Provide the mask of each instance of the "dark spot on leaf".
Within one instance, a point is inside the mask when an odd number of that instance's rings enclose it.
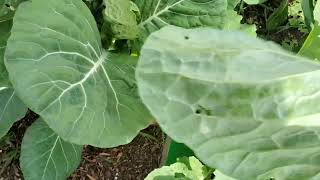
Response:
[[[182,173],[175,173],[174,178],[184,178],[186,176]]]
[[[189,39],[189,36],[186,36],[184,37],[186,41],[187,40]]]

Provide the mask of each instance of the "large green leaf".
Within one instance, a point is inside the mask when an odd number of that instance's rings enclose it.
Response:
[[[187,28],[202,26],[206,26],[221,27],[223,24],[223,18],[225,11],[227,7],[227,0],[218,0],[214,1],[210,0],[134,0],[141,12],[141,21],[139,24],[140,27],[148,33],[150,33],[159,29],[164,26],[169,24]]]
[[[214,0],[216,1],[208,0],[203,1],[199,0],[134,0],[140,10],[141,14],[141,20],[139,26],[141,29],[141,35],[143,40],[153,32],[158,30],[163,27],[167,25],[175,25],[181,27],[188,28],[192,28],[202,26],[209,26],[217,28],[222,28],[224,24],[224,19],[225,11],[227,7],[227,0]]]
[[[106,7],[104,11],[105,19],[110,24],[112,32],[116,38],[121,39],[134,39],[138,36],[139,30],[137,23],[137,18],[135,13],[132,9],[132,8],[135,4],[129,0],[104,0],[105,4]]]
[[[137,58],[126,55],[116,55],[102,51],[99,33],[94,20],[89,10],[83,2],[78,0],[34,0],[20,5],[14,19],[14,23],[6,51],[6,65],[12,82],[21,99],[34,111],[40,115],[59,136],[68,141],[78,144],[88,144],[100,147],[112,147],[130,142],[138,133],[142,129],[148,125],[152,119],[137,95],[134,73]]]
[[[300,55],[314,59],[320,60],[320,25],[316,23],[313,29],[308,36],[302,47],[299,52]]]
[[[6,45],[7,38],[9,37],[11,27],[11,23],[10,21],[0,22],[0,138],[4,136],[9,130],[13,123],[22,118],[25,114],[27,110],[27,108],[16,96],[14,91],[11,87],[10,89],[10,84],[8,79],[7,72],[4,65],[4,52]]]
[[[28,128],[22,142],[21,149],[20,163],[23,174],[26,180],[64,180],[79,166],[81,159],[82,150],[82,146],[75,145],[70,143],[63,140],[55,133],[50,129],[44,121],[40,119],[35,122],[32,126]]]
[[[242,180],[254,179],[265,180],[271,177],[276,179],[297,180],[305,179],[312,180],[319,179],[320,169],[319,154],[320,150],[319,129],[320,95],[320,64],[289,53],[281,49],[278,45],[248,36],[239,32],[227,32],[206,28],[190,30],[174,27],[167,27],[151,35],[143,47],[136,74],[141,98],[166,133],[176,141],[186,143],[204,163],[219,170],[229,176]]]
[[[174,25],[180,27],[187,28],[204,27],[202,26],[230,30],[239,29],[240,23],[241,18],[234,17],[233,6],[238,1],[232,0],[173,0],[134,0],[141,12],[141,20],[138,24],[141,30],[140,37],[140,42],[137,43],[143,44],[143,42],[151,33],[156,31],[165,26],[170,25]]]

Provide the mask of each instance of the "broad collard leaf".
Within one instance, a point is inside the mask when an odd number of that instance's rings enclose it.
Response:
[[[143,47],[136,74],[141,98],[165,132],[176,141],[184,143],[192,149],[200,160],[209,166],[217,169],[229,176],[241,180],[265,180],[270,178],[279,179],[301,180],[302,179],[315,180],[320,178],[320,163],[319,159],[320,143],[319,137],[320,129],[319,117],[320,108],[318,104],[320,100],[320,64],[310,60],[288,53],[275,44],[251,37],[239,32],[227,32],[206,28],[190,30],[174,27],[166,27],[150,36]]]
[[[41,116],[57,134],[66,140],[78,144],[88,144],[100,147],[112,147],[128,143],[137,135],[139,131],[149,125],[152,119],[148,112],[137,95],[136,85],[134,75],[137,58],[126,55],[118,55],[103,51],[98,30],[94,19],[89,10],[83,2],[78,0],[34,0],[20,5],[14,19],[14,23],[6,51],[6,65],[12,82],[19,95],[30,108]]]
[[[315,24],[313,29],[308,36],[302,47],[299,52],[300,55],[313,59],[318,60],[319,62],[320,58],[320,26],[319,24]]]
[[[171,0],[173,1],[165,0],[134,0],[141,12],[141,21],[139,22],[139,26],[141,29],[141,36],[142,41],[152,33],[167,25],[173,25],[186,28],[192,28],[200,26],[209,26],[217,28],[222,28],[224,24],[223,21],[223,16],[225,15],[225,11],[227,7],[227,0],[218,0],[214,1],[210,0],[203,1],[197,0]]]
[[[144,41],[151,33],[156,31],[168,25],[172,25],[185,28],[205,27],[209,27],[221,29],[234,30],[230,28],[239,29],[241,19],[235,18],[239,20],[239,21],[229,17],[234,17],[233,12],[233,7],[237,1],[233,0],[174,0],[134,0],[141,12],[141,20],[138,24],[141,30],[140,35],[139,41],[136,42],[137,46],[142,45]]]
[[[21,149],[20,163],[23,174],[26,180],[65,180],[79,165],[81,160],[81,156],[83,147],[69,143],[60,138],[55,132],[53,132],[43,120],[39,119],[33,124],[27,130],[22,142]]]
[[[9,37],[11,27],[11,23],[10,21],[0,22],[0,138],[4,136],[9,130],[14,122],[21,119],[25,114],[27,112],[27,108],[16,95],[9,82],[7,72],[4,65],[4,52],[6,45],[7,38]]]
[[[106,8],[105,7],[104,14],[105,20],[110,24],[113,35],[118,39],[134,39],[138,36],[139,32],[139,29],[137,23],[137,19],[136,15],[135,10],[139,10],[138,8],[134,8],[136,7],[134,3],[129,0],[104,0]]]

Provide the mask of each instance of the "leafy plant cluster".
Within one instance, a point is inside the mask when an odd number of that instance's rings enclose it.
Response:
[[[320,168],[318,158],[319,149],[318,128],[317,122],[319,91],[318,77],[319,63],[285,51],[275,44],[255,38],[255,26],[240,23],[241,17],[233,10],[240,1],[234,0],[119,0],[92,1],[70,0],[34,0],[30,1],[16,0],[0,1],[0,137],[4,136],[15,121],[21,119],[29,108],[42,117],[28,128],[22,143],[20,162],[25,179],[65,179],[73,172],[80,162],[83,145],[92,145],[98,147],[113,147],[129,143],[140,131],[156,120],[164,131],[176,141],[184,143],[192,149],[200,160],[210,167],[215,168],[227,175],[239,179],[264,179],[272,177],[279,179],[317,178]],[[315,7],[313,28],[300,54],[315,59],[319,59],[319,7]],[[195,173],[183,163],[178,166],[191,177],[199,177],[200,173]],[[191,161],[201,166],[195,159]]]

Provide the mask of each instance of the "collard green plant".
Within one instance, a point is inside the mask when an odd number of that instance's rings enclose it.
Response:
[[[271,178],[280,179],[319,179],[320,165],[318,159],[320,148],[318,114],[320,110],[318,104],[320,97],[318,92],[320,88],[319,79],[320,64],[310,60],[292,54],[283,50],[277,45],[237,32],[226,32],[205,28],[190,30],[174,27],[166,27],[152,34],[145,43],[142,50],[136,73],[141,98],[164,131],[176,141],[184,143],[192,149],[195,153],[206,165],[216,168],[226,175],[241,180],[255,179],[262,180]]]
[[[148,0],[133,0],[134,3],[139,7],[141,15],[141,19],[138,25],[141,31],[139,36],[139,40],[136,40],[135,45],[139,47],[143,44],[144,40],[152,33],[167,25],[172,25],[185,28],[206,27],[219,28],[217,29],[236,30],[243,29],[252,33],[252,32],[256,30],[254,26],[249,26],[249,31],[247,25],[241,26],[240,22],[241,18],[239,19],[237,14],[233,11],[234,5],[239,1],[233,0],[214,0],[216,1],[208,0],[175,0],[171,1],[165,0],[156,0],[152,1]]]
[[[18,6],[21,2],[26,1],[24,0],[1,0],[0,3],[0,23],[6,21],[8,21],[12,19],[16,10]]]
[[[319,111],[317,103],[320,98],[317,92],[320,87],[317,83],[320,64],[289,53],[275,45],[255,38],[255,27],[239,23],[242,17],[233,10],[240,0],[103,0],[87,2],[88,6],[80,0],[34,0],[20,3],[24,0],[5,0],[0,3],[0,137],[6,133],[14,122],[24,115],[28,107],[41,116],[27,131],[23,140],[20,163],[25,179],[66,179],[78,165],[83,145],[93,145],[99,147],[113,147],[130,142],[140,130],[148,126],[155,118],[168,135],[192,148],[203,162],[229,176],[238,179],[263,179],[273,177],[280,179],[317,179],[320,167],[317,160],[320,144],[317,134],[319,130],[315,120]],[[168,172],[175,176],[185,175],[191,179],[207,177],[200,162],[191,157],[189,164],[181,158],[180,164],[158,170],[151,174],[149,178]],[[318,31],[315,26],[306,43],[312,41],[312,46],[303,46],[309,51],[301,54],[311,58],[316,51]],[[239,30],[251,35],[245,35],[233,30]],[[106,39],[110,42],[102,44],[101,41]],[[197,27],[208,27],[199,29],[187,30]],[[256,4],[264,1],[247,2]],[[135,56],[128,52],[134,50]],[[138,93],[138,85],[142,101]]]
[[[312,26],[314,23],[314,14],[313,14],[315,6],[315,0],[301,0],[301,6],[304,14],[305,20],[305,22],[307,26],[309,29],[310,31],[312,27]]]
[[[21,4],[14,18],[14,23],[6,51],[6,65],[12,82],[19,96],[32,110],[40,115],[59,136],[68,141],[78,144],[88,144],[100,147],[113,147],[130,142],[138,133],[142,129],[149,125],[151,118],[137,95],[134,77],[135,65],[137,58],[124,54],[114,55],[102,49],[99,33],[94,20],[89,10],[84,3],[78,0],[35,0]]]
[[[24,137],[23,142],[21,148],[21,155],[20,160],[21,168],[23,172],[24,178],[30,180],[61,180],[65,179],[77,168],[80,163],[82,150],[82,146],[74,145],[70,143],[65,141],[49,128],[43,120],[39,119],[30,127],[28,129]]]

